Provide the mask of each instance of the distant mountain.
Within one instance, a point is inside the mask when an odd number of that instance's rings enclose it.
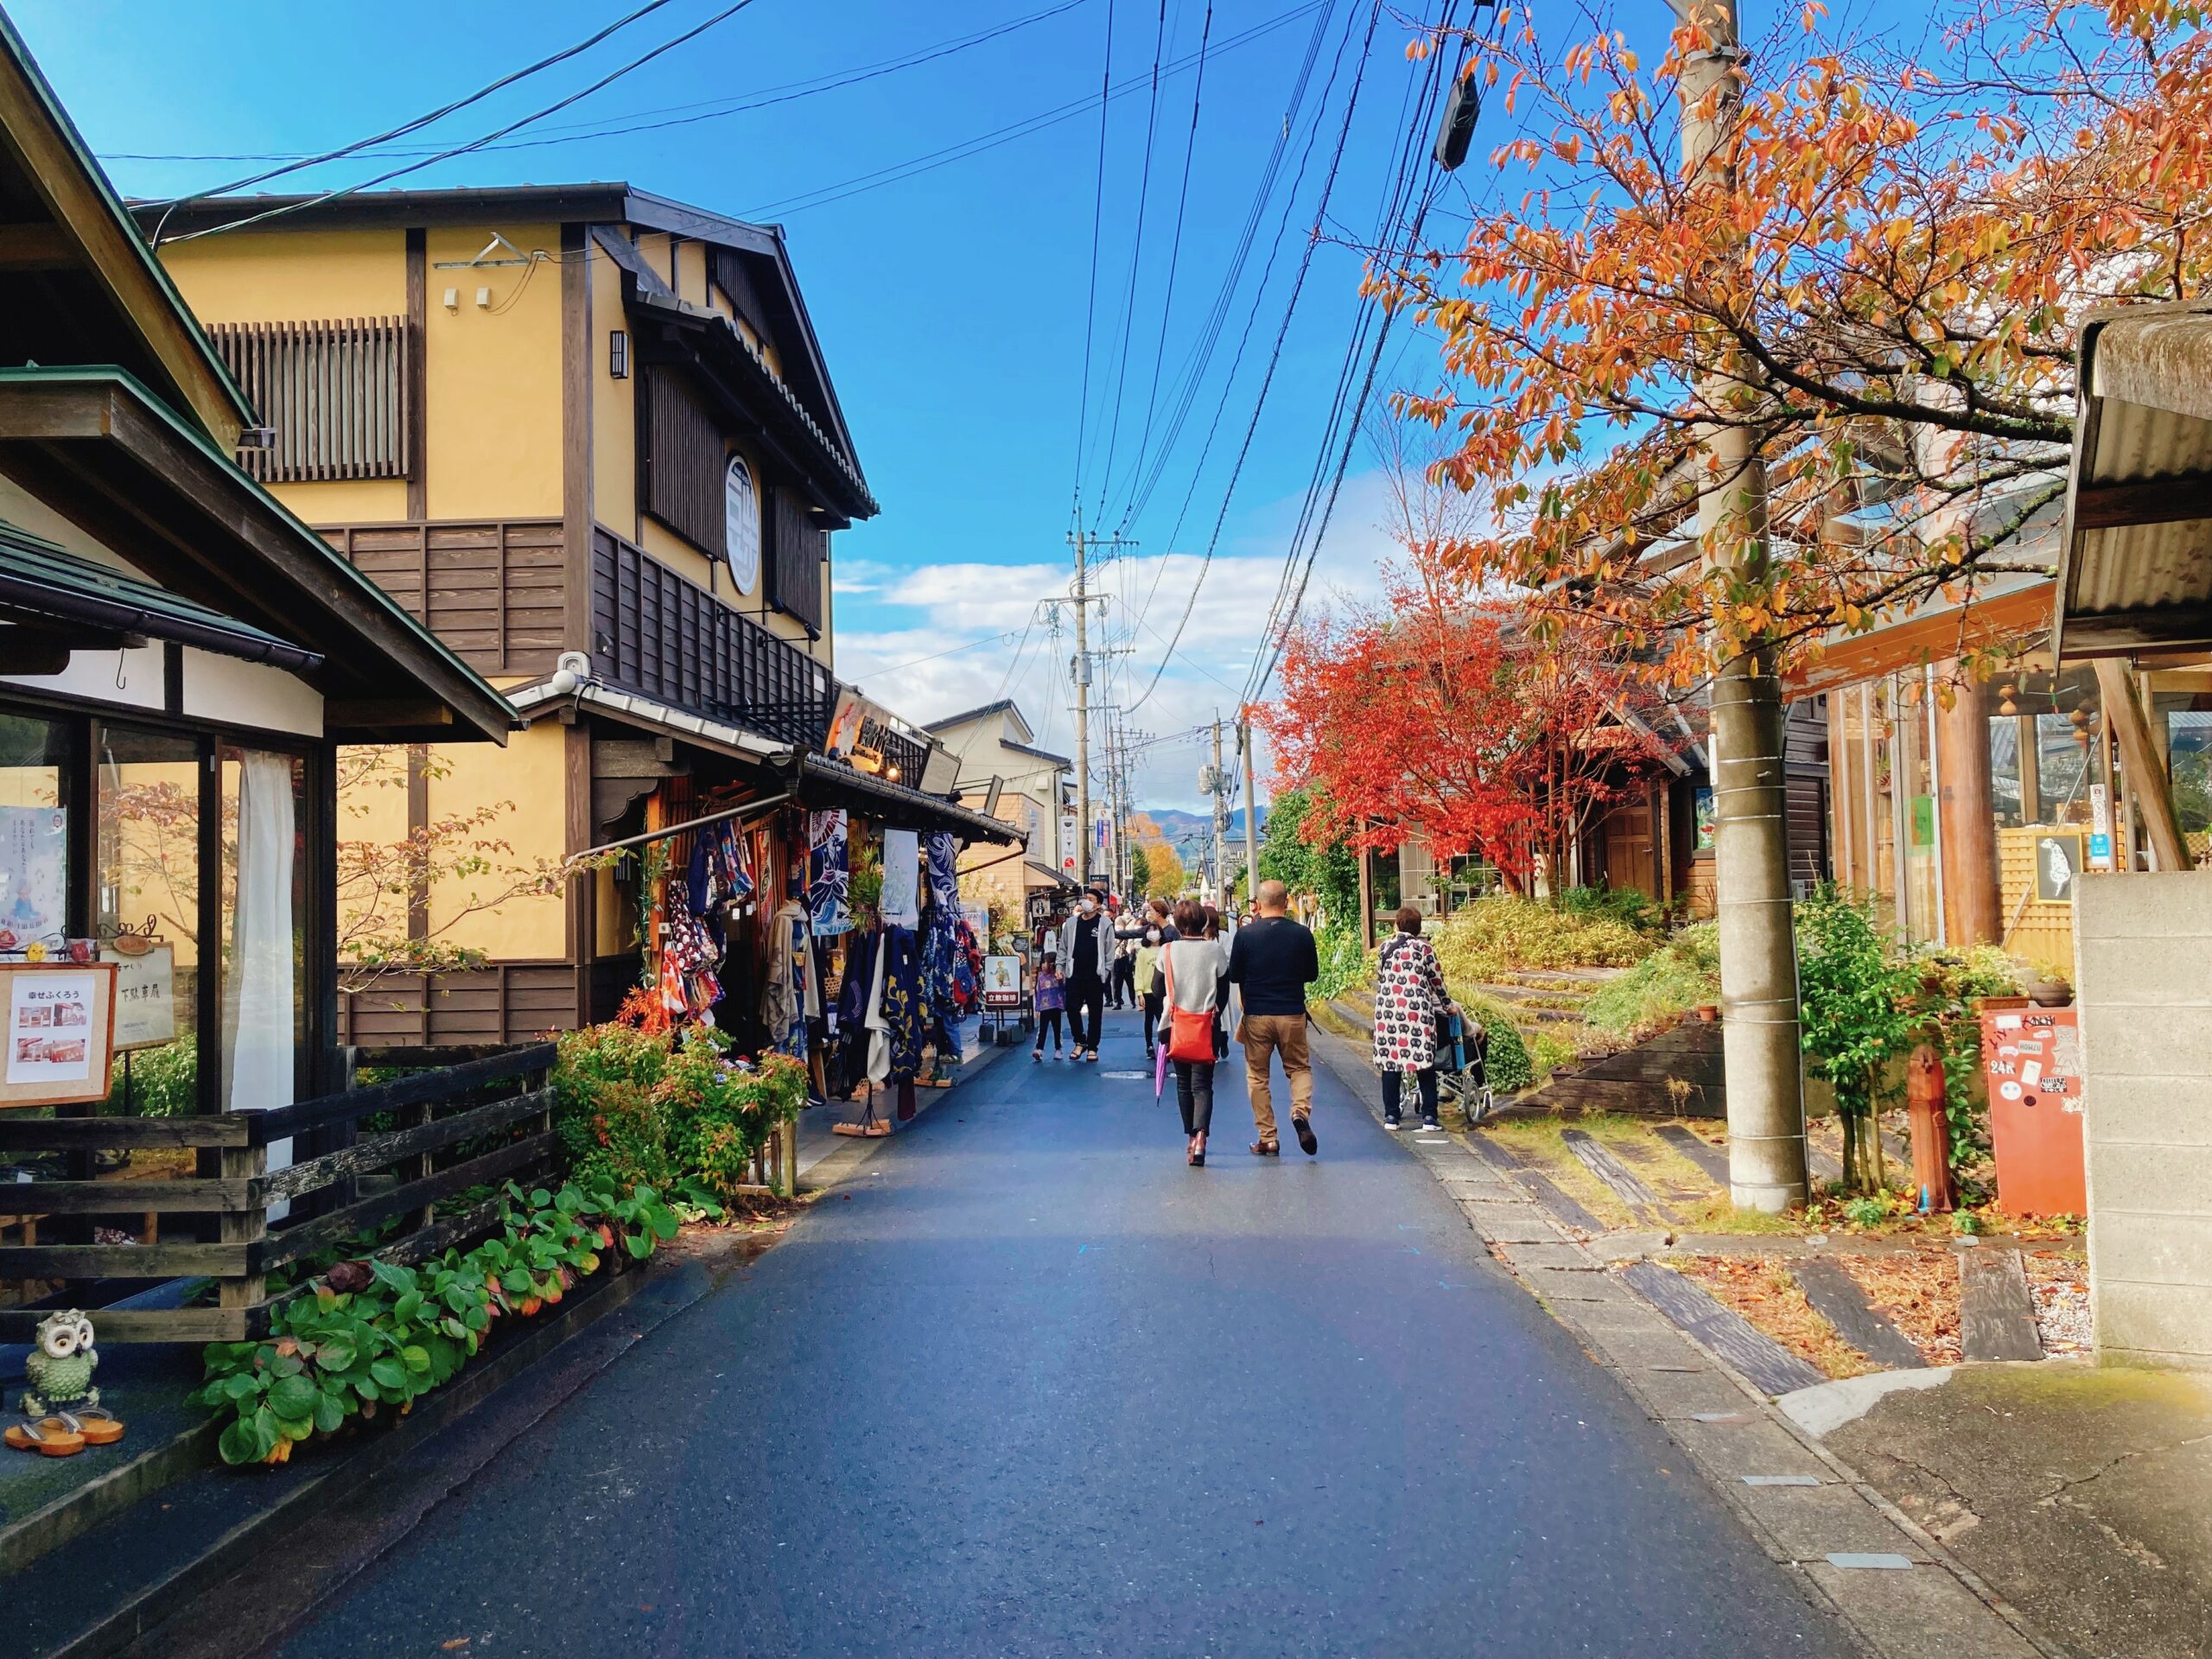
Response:
[[[1160,826],[1163,835],[1189,867],[1202,855],[1210,855],[1211,842],[1211,819],[1209,814],[1172,809],[1151,810],[1146,815]],[[1231,868],[1237,868],[1244,830],[1244,810],[1241,806],[1231,811],[1226,839],[1234,844],[1230,850]],[[1262,804],[1257,822],[1263,830],[1266,821],[1267,809]]]

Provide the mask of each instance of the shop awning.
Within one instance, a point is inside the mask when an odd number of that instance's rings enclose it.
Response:
[[[321,666],[322,656],[146,582],[71,554],[51,542],[0,520],[0,625],[12,625],[64,647],[87,648],[111,642],[113,636],[131,636],[187,645],[216,653],[305,672]]]
[[[801,759],[800,799],[810,807],[819,809],[845,808],[880,820],[891,827],[924,830],[946,830],[969,841],[986,841],[1011,847],[1027,838],[1003,821],[858,770],[842,762],[809,753]]]
[[[2079,405],[2063,537],[2054,649],[2060,660],[2212,646],[2212,307],[2185,304],[2133,306],[2089,319],[2082,330],[2077,379]]]
[[[789,761],[791,745],[626,690],[587,680],[563,690],[550,678],[511,690],[507,695],[517,710],[530,719],[564,706],[583,707],[609,714],[621,721],[743,760],[780,766]]]
[[[1042,861],[1029,859],[1023,861],[1027,877],[1026,885],[1030,887],[1050,886],[1071,893],[1079,892],[1079,885],[1071,878]]]
[[[339,742],[445,741],[506,738],[514,713],[499,695],[374,583],[182,418],[127,373],[114,368],[0,368],[0,469],[30,495],[97,539],[174,596],[290,644],[317,664],[299,671],[324,695],[326,733]]]
[[[1888,623],[1863,633],[1836,638],[1818,657],[1794,666],[1784,675],[1784,693],[1790,698],[1805,697],[1876,680],[1891,673],[1910,671],[2012,639],[2040,634],[2050,625],[2055,585],[2046,577],[2010,573],[1993,578],[1968,600],[1934,600]]]

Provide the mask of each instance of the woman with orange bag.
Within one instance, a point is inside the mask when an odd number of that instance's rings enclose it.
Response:
[[[1160,961],[1165,995],[1157,1036],[1174,1069],[1179,1105],[1187,1138],[1186,1158],[1190,1166],[1203,1167],[1212,1109],[1215,1061],[1214,1024],[1225,987],[1224,955],[1217,943],[1205,938],[1205,914],[1198,900],[1185,899],[1177,905],[1173,916],[1177,936],[1162,947]]]

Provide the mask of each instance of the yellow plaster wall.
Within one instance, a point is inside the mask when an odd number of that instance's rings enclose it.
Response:
[[[730,601],[730,584],[711,559],[685,538],[649,516],[643,520],[640,544],[645,551],[703,589],[709,589],[727,602]]]
[[[313,321],[342,317],[404,315],[406,309],[405,231],[394,227],[355,230],[244,232],[167,245],[160,255],[189,306],[203,323]]]
[[[609,371],[612,334],[631,329],[622,303],[622,272],[615,261],[594,245],[590,249],[591,304],[594,359],[591,378],[593,403],[594,512],[598,521],[629,540],[637,537],[636,451],[637,372],[633,359],[632,377],[617,380]]]
[[[702,308],[708,306],[708,249],[702,242],[688,240],[677,243],[675,251],[675,287],[678,298]]]
[[[435,753],[440,772],[429,784],[429,810],[432,820],[459,816],[486,807],[504,808],[483,834],[509,842],[509,852],[492,855],[495,863],[530,868],[553,863],[565,854],[565,728],[553,721],[542,721],[512,735],[504,751],[489,745],[442,745]],[[434,936],[444,942],[482,950],[493,960],[562,958],[566,951],[564,900],[558,893],[518,898],[453,925],[454,917],[477,899],[512,885],[513,874],[502,871],[471,883],[456,879],[436,884],[431,893],[430,925]]]
[[[480,253],[494,229],[525,252],[558,252],[558,225],[481,225],[431,230],[427,236],[428,300],[425,330],[428,512],[435,519],[558,516],[563,509],[562,427],[562,277],[558,262],[550,257],[528,265],[440,270],[440,261],[467,261]],[[447,287],[458,289],[458,306],[448,311],[442,302]],[[474,303],[479,286],[492,291],[488,309]]]

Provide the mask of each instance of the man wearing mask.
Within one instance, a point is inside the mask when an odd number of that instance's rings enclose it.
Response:
[[[1103,1004],[1115,945],[1115,928],[1104,913],[1096,889],[1086,890],[1061,934],[1059,957],[1067,978],[1066,995],[1073,1060],[1096,1062],[1103,1016]]]
[[[1248,1090],[1258,1137],[1249,1148],[1255,1155],[1277,1156],[1280,1147],[1269,1088],[1270,1058],[1280,1054],[1290,1095],[1293,1128],[1301,1148],[1311,1157],[1319,1147],[1310,1123],[1313,1092],[1308,1041],[1306,988],[1319,976],[1318,950],[1311,931],[1287,916],[1287,890],[1280,880],[1262,880],[1256,893],[1257,918],[1239,930],[1231,942],[1226,978],[1241,989],[1243,1014],[1242,1030],[1248,1069]]]

